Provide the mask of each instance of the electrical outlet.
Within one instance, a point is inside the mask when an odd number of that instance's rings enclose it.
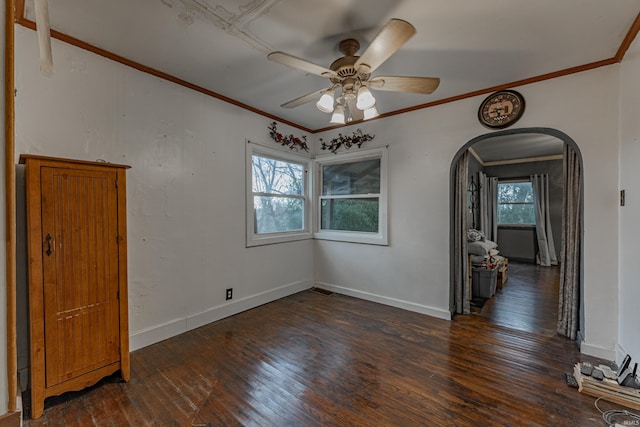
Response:
[[[226,289],[226,300],[231,300],[233,296],[233,288],[228,288],[230,289]]]

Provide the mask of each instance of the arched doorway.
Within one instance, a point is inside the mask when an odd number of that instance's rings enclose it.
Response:
[[[535,147],[527,145],[532,136],[548,137],[561,141],[563,152],[563,168],[562,223],[562,244],[558,251],[561,272],[560,282],[558,322],[558,332],[575,339],[584,318],[582,295],[582,224],[583,210],[582,159],[579,148],[573,139],[561,131],[550,128],[523,128],[499,131],[481,135],[469,141],[458,150],[451,163],[450,179],[450,309],[453,317],[460,314],[468,314],[468,303],[471,298],[466,232],[471,225],[468,219],[470,203],[467,194],[469,182],[468,165],[469,149],[476,145],[485,145],[508,139],[515,149],[519,144],[526,153],[535,153]]]

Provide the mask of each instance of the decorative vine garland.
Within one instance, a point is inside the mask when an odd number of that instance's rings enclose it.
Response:
[[[283,146],[288,146],[291,150],[295,149],[297,152],[299,149],[303,149],[308,152],[310,151],[306,142],[306,136],[302,136],[301,138],[294,137],[292,134],[287,136],[277,132],[277,125],[274,121],[268,128],[270,131],[270,135],[272,139]]]
[[[374,139],[375,135],[364,134],[361,129],[357,129],[352,136],[347,136],[340,134],[336,138],[332,139],[328,144],[321,138],[319,139],[322,144],[322,150],[329,150],[335,154],[340,147],[344,145],[345,148],[348,149],[355,144],[359,148],[366,142]]]

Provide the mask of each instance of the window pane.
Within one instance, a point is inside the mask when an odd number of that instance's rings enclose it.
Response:
[[[254,196],[254,210],[255,216],[254,233],[259,234],[293,231],[299,231],[304,229],[304,200],[299,198],[260,196]]]
[[[378,212],[379,202],[378,198],[360,198],[356,199],[334,199],[322,200],[321,205],[321,228],[327,230],[336,230],[366,232],[378,233]]]
[[[498,203],[533,203],[533,191],[531,182],[518,182],[514,183],[498,183]]]
[[[343,163],[323,166],[322,171],[322,195],[328,195],[370,194],[380,194],[380,177],[381,159],[373,159],[349,163]]]
[[[499,224],[526,224],[528,225],[535,224],[534,199],[533,189],[531,182],[514,182],[510,183],[498,183],[498,211],[497,215]]]
[[[498,204],[498,224],[535,224],[535,216],[533,204]]]
[[[252,155],[252,192],[293,195],[302,195],[304,183],[304,169],[303,165],[255,155]]]

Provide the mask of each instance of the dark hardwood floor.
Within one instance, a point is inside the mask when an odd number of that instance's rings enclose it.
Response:
[[[574,363],[584,360],[597,361],[579,354],[576,343],[553,334],[529,332],[495,324],[496,319],[488,315],[460,316],[453,321],[447,321],[337,294],[327,295],[308,290],[205,326],[131,353],[132,379],[127,383],[108,381],[86,392],[76,393],[72,398],[47,401],[43,418],[25,422],[29,426],[363,426],[604,426],[601,415],[594,406],[595,399],[567,386],[563,374],[571,371]],[[601,401],[599,407],[605,410],[618,407]]]
[[[543,267],[527,263],[510,261],[508,268],[508,279],[506,285],[487,301],[481,309],[474,310],[474,314],[482,317],[495,324],[530,332],[540,333],[549,336],[556,335],[558,304],[560,266]]]

